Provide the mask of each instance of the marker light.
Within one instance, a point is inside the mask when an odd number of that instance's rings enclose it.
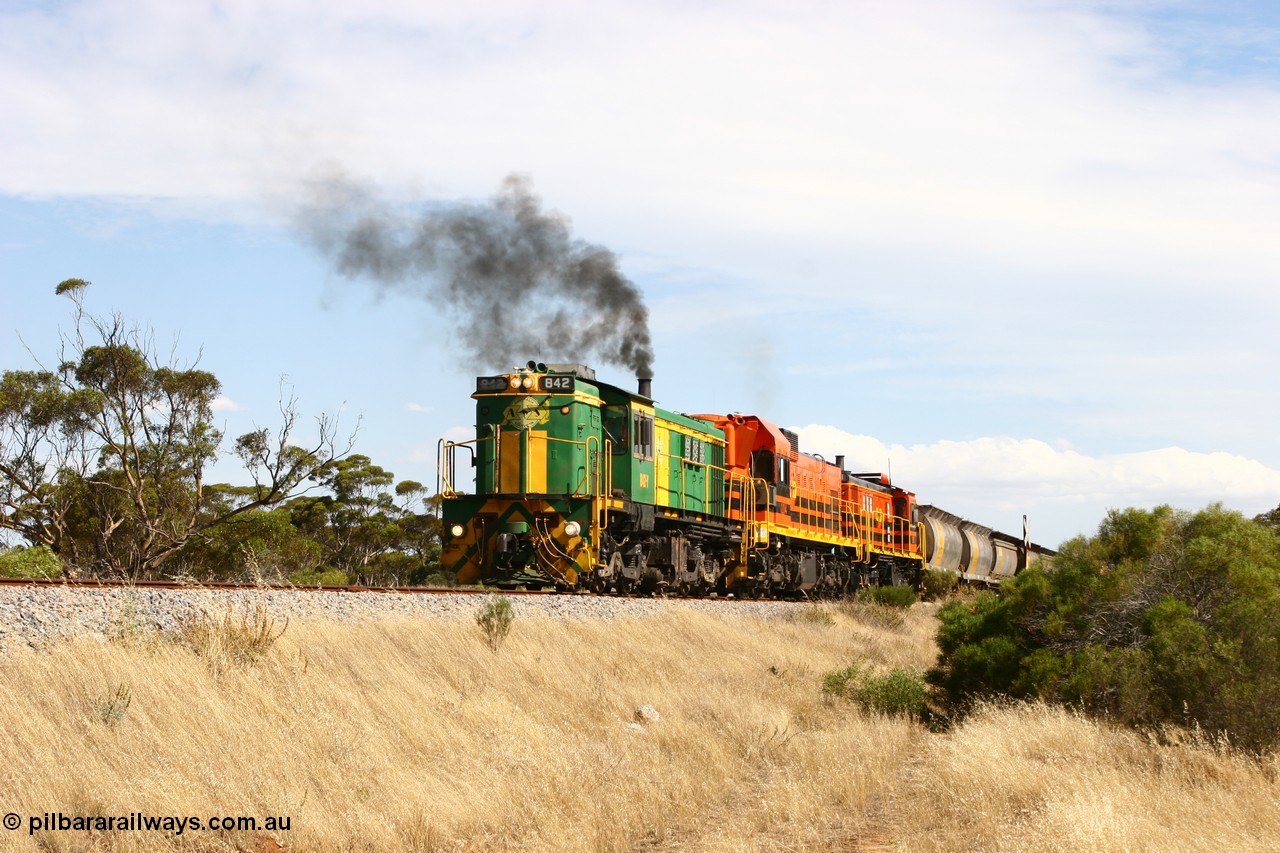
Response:
[[[564,531],[565,535],[569,537],[575,537],[579,535],[581,531],[581,528],[579,523],[575,521],[571,521],[565,524]]]
[[[461,524],[455,523],[450,528],[450,534],[456,538],[463,536],[465,532],[465,527]]]

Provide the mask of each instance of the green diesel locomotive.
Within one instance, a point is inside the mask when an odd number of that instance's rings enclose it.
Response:
[[[463,583],[482,581],[502,585],[554,585],[558,587],[624,590],[667,584],[686,592],[709,591],[719,578],[721,555],[702,553],[695,531],[703,530],[718,542],[731,532],[725,510],[724,433],[708,423],[655,407],[644,381],[635,393],[598,381],[593,370],[581,365],[530,364],[505,375],[478,377],[476,387],[476,439],[463,442],[441,442],[439,471],[445,544],[441,563]],[[467,465],[474,469],[475,493],[463,494],[457,487]],[[662,540],[667,554],[640,547],[642,538]]]

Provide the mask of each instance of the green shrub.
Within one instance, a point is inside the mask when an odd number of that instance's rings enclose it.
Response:
[[[289,575],[289,582],[296,586],[330,586],[343,587],[351,585],[351,578],[347,573],[335,568],[312,569],[295,572]]]
[[[823,676],[821,690],[824,695],[836,698],[852,698],[866,670],[856,663],[852,663],[846,668],[829,672]]]
[[[920,716],[925,710],[928,692],[922,679],[897,666],[886,674],[875,674],[856,662],[843,669],[833,671],[824,675],[821,688],[824,696],[855,701],[865,712],[893,715]]]
[[[1111,511],[1093,539],[1081,537],[1062,545],[1049,573],[1033,566],[1002,586],[998,594],[983,593],[968,601],[951,601],[940,610],[939,665],[927,676],[950,711],[961,713],[979,697],[1003,696],[1060,702],[1136,726],[1185,725],[1224,735],[1235,745],[1256,752],[1280,747],[1280,587],[1280,538],[1274,529],[1214,505],[1193,515],[1168,509]]]
[[[925,711],[928,693],[924,680],[898,666],[883,675],[869,674],[862,681],[854,698],[867,712],[891,715],[919,716]]]
[[[486,599],[476,616],[476,620],[484,635],[485,641],[493,651],[497,651],[508,634],[514,619],[513,609],[509,599],[502,596],[490,595]]]
[[[923,573],[921,583],[923,600],[930,601],[945,600],[955,589],[959,580],[957,575],[950,572],[938,570],[927,570]]]
[[[122,682],[110,693],[90,698],[90,703],[97,717],[108,726],[114,726],[123,720],[131,703],[131,688]]]
[[[62,560],[46,546],[39,545],[29,548],[18,546],[0,552],[0,576],[22,578],[55,578],[62,575],[64,567]]]
[[[865,589],[859,595],[859,600],[878,604],[906,609],[912,606],[917,600],[914,588],[907,586],[877,586]]]
[[[113,619],[107,633],[108,638],[113,641],[127,644],[144,642],[150,639],[153,631],[139,611],[138,602],[136,591],[129,590],[123,603]]]

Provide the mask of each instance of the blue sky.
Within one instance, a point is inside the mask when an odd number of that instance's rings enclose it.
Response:
[[[337,412],[360,431],[356,448],[399,476],[434,483],[436,440],[467,431],[476,366],[462,362],[448,307],[339,277],[292,227],[304,185],[325,169],[342,168],[406,208],[490,197],[509,173],[528,174],[545,206],[570,218],[577,237],[612,248],[649,305],[656,353],[654,396],[677,411],[750,411],[803,430],[804,446],[868,471],[885,468],[927,502],[1015,533],[1028,513],[1034,538],[1049,544],[1095,528],[1107,508],[1168,502],[1193,510],[1214,499],[1251,514],[1280,505],[1278,321],[1280,312],[1280,16],[1270,4],[1025,2],[649,3],[339,3],[0,2],[0,369],[53,359],[69,306],[51,292],[67,276],[93,280],[88,307],[138,320],[224,381],[219,413],[230,436],[273,423],[282,376],[306,413]],[[626,370],[597,365],[603,378],[630,385]],[[529,353],[548,362],[572,353]]]

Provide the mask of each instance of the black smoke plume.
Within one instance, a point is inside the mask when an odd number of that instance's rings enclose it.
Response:
[[[460,344],[479,366],[498,371],[533,358],[585,361],[592,357],[634,370],[638,377],[651,377],[653,356],[647,311],[638,288],[619,271],[617,257],[608,249],[573,238],[567,218],[555,211],[544,211],[528,177],[511,174],[488,203],[444,203],[411,215],[348,177],[332,175],[311,184],[309,201],[298,219],[309,241],[333,261],[340,275],[369,278],[384,288],[426,297],[455,316]]]

